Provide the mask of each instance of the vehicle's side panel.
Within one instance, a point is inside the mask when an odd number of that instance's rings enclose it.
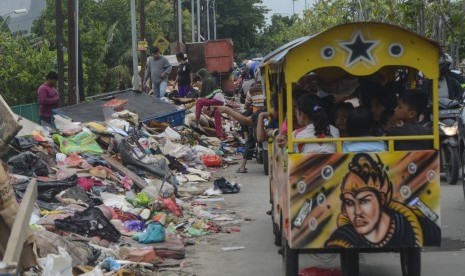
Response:
[[[292,248],[387,248],[439,246],[441,241],[440,224],[440,191],[439,156],[437,151],[392,152],[351,154],[318,154],[310,153],[289,155],[288,172],[289,183],[284,198],[289,198],[288,206],[283,211],[288,211],[284,218],[289,218],[290,233],[286,236]]]

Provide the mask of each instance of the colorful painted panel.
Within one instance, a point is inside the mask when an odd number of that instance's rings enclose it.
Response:
[[[297,154],[289,155],[289,189],[290,203],[289,207],[290,241],[292,248],[386,248],[439,246],[441,238],[440,225],[440,191],[439,158],[437,151],[417,151],[415,152],[399,152],[344,154]]]

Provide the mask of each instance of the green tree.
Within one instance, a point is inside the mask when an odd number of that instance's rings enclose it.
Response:
[[[269,10],[264,6],[262,0],[232,0],[228,1],[216,1],[217,5],[217,30],[218,38],[231,38],[234,43],[234,50],[237,56],[246,56],[250,49],[257,48],[259,41],[259,31],[265,27],[265,15]]]
[[[33,102],[37,101],[36,89],[44,82],[46,74],[51,70],[55,70],[56,58],[54,53],[49,51],[47,43],[36,43],[37,41],[30,38],[12,35],[8,32],[0,31],[0,75],[0,92],[9,105],[15,105]]]

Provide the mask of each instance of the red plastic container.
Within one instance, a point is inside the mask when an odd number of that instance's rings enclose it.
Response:
[[[226,73],[231,72],[233,68],[234,58],[233,43],[231,39],[221,39],[217,40],[210,40],[205,42],[205,58],[206,68],[209,72]]]

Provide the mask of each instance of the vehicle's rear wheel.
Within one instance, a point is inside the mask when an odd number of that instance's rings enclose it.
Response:
[[[457,184],[458,179],[459,175],[460,158],[459,156],[458,149],[455,147],[450,146],[446,145],[441,149],[444,150],[444,162],[446,167],[445,168],[446,180],[448,184],[453,185]]]
[[[359,274],[359,253],[357,249],[343,249],[340,254],[341,264],[342,275],[345,276],[358,276]]]
[[[420,276],[421,274],[421,248],[414,247],[416,248],[402,248],[400,251],[402,274],[404,276]]]
[[[284,271],[284,275],[287,276],[298,276],[298,251],[290,248],[288,243],[285,237],[283,235],[282,240],[283,264]]]
[[[274,240],[274,244],[277,246],[282,246],[282,235],[281,230],[280,230],[278,225],[273,221],[273,228]]]

